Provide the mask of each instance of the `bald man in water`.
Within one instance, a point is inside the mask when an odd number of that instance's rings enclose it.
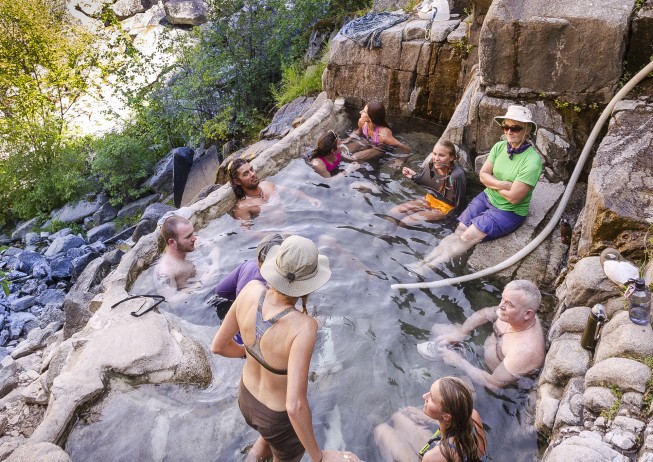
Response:
[[[430,359],[440,358],[447,364],[459,368],[475,382],[491,389],[497,389],[517,382],[519,378],[537,372],[544,362],[545,354],[545,341],[543,329],[537,315],[541,300],[540,292],[532,282],[525,280],[516,280],[507,284],[502,294],[502,298],[498,307],[485,308],[475,313],[462,324],[450,325],[434,324],[432,331],[437,336],[434,341],[418,345],[418,351],[421,355]],[[484,345],[484,355],[486,364],[491,372],[476,367],[456,352],[446,347],[452,344],[460,343],[476,328],[488,322],[493,323],[493,334],[488,337]]]

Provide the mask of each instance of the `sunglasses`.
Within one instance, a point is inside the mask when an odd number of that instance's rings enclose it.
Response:
[[[512,125],[512,126],[503,124],[505,125],[503,125],[501,126],[504,132],[508,132],[517,133],[521,132],[525,127],[517,125]]]

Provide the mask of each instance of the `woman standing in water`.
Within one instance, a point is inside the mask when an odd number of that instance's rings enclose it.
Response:
[[[246,285],[234,302],[212,342],[211,351],[222,356],[246,359],[240,384],[238,400],[240,409],[248,425],[258,431],[260,436],[249,453],[247,461],[261,461],[273,456],[274,461],[298,462],[307,451],[314,462],[349,461],[360,461],[353,453],[320,449],[314,435],[311,413],[307,398],[308,371],[317,333],[317,321],[307,313],[306,304],[308,295],[326,283],[331,274],[327,257],[318,254],[318,249],[312,241],[299,236],[289,236],[281,245],[271,248],[260,270],[270,289],[259,281],[253,281]],[[238,345],[232,338],[239,330],[245,346]],[[297,310],[294,305],[302,298],[303,311]]]
[[[392,418],[393,426],[383,423],[375,429],[375,439],[385,462],[475,462],[483,460],[486,450],[486,438],[481,417],[473,407],[473,400],[470,390],[463,381],[455,377],[443,377],[433,383],[429,390],[423,395],[424,403],[422,414],[415,408],[407,408],[394,414]],[[431,419],[437,420],[439,428],[432,435],[429,429],[433,423]]]
[[[375,101],[370,101],[360,113],[360,117],[358,123],[358,127],[344,143],[352,157],[352,159],[360,162],[370,160],[379,157],[391,148],[396,148],[404,153],[410,152],[410,148],[395,139],[385,119],[385,108],[382,103]]]

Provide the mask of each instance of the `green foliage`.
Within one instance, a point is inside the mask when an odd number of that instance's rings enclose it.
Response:
[[[83,149],[84,140],[74,140],[68,130],[65,117],[70,109],[92,84],[91,72],[99,68],[97,52],[91,35],[66,17],[66,0],[0,0],[0,196],[4,205],[0,218],[0,223],[15,218],[29,218],[52,209],[84,192],[88,185],[83,179],[86,168]],[[16,217],[10,216],[12,210]]]
[[[469,41],[467,37],[463,37],[460,41],[454,42],[453,45],[455,48],[459,50],[466,56],[470,53],[473,48],[473,46]]]
[[[94,155],[91,165],[92,172],[97,175],[105,191],[109,194],[111,204],[117,205],[138,197],[144,191],[141,185],[142,181],[150,175],[153,167],[160,156],[156,151],[148,149],[148,142],[130,127],[121,133],[110,133],[96,140],[93,144]]]
[[[134,214],[132,215],[126,215],[115,219],[114,222],[117,230],[120,230],[124,228],[128,228],[137,224],[140,220],[141,214]],[[173,204],[168,204],[174,206],[174,202]]]
[[[326,63],[323,59],[317,63],[304,67],[298,62],[288,66],[284,66],[282,70],[282,78],[280,88],[273,87],[272,93],[278,107],[282,106],[301,96],[307,96],[322,91],[322,73],[326,67]]]
[[[210,22],[201,28],[196,28],[189,38],[173,40],[172,48],[176,62],[168,66],[157,81],[138,94],[130,93],[128,97],[135,114],[134,122],[153,143],[162,150],[180,146],[204,143],[218,143],[233,139],[247,138],[260,129],[260,121],[265,118],[275,103],[271,87],[278,84],[283,74],[283,63],[298,62],[306,47],[311,27],[321,19],[341,16],[347,12],[371,6],[371,0],[298,0],[291,2],[283,0],[211,0],[209,4]],[[306,84],[315,89],[319,69]]]
[[[84,230],[80,224],[76,223],[71,223],[63,222],[54,218],[47,226],[39,228],[38,231],[46,231],[52,234],[57,232],[63,229],[69,228],[73,234],[83,234]]]

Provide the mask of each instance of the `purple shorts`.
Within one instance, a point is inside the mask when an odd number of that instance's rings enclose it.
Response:
[[[482,242],[493,240],[506,235],[517,229],[527,218],[513,212],[500,210],[491,204],[486,193],[483,191],[473,199],[457,220],[468,227],[473,225],[486,235]]]

